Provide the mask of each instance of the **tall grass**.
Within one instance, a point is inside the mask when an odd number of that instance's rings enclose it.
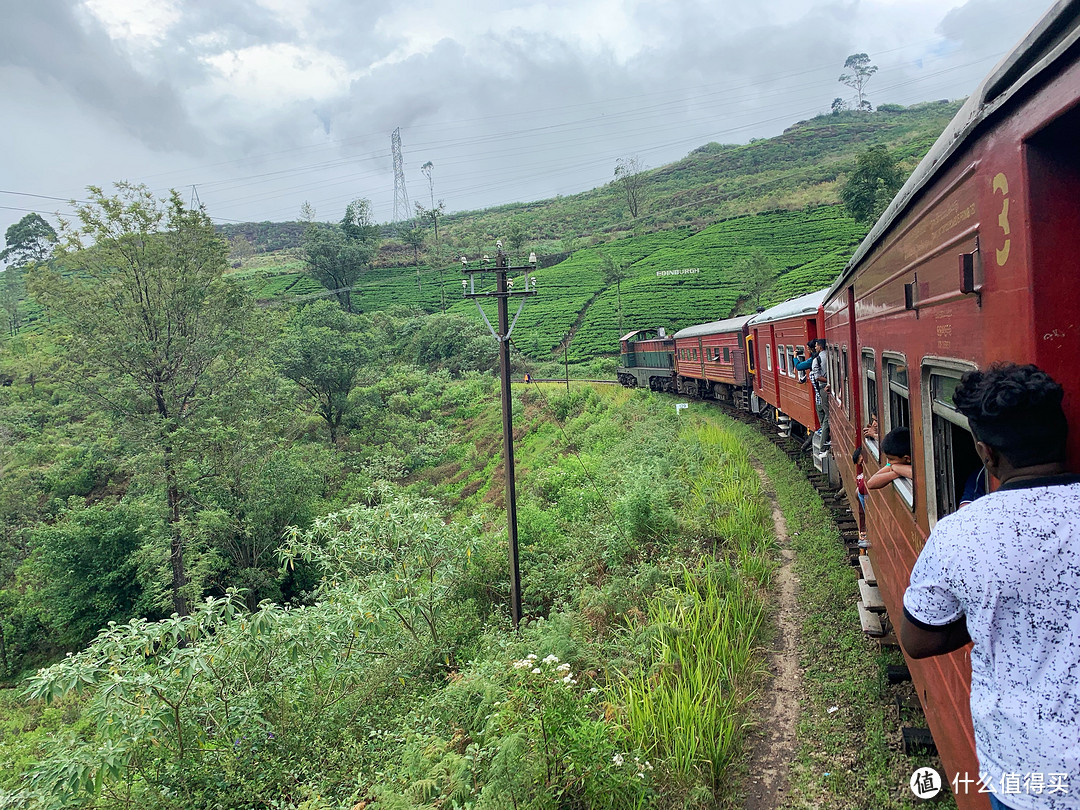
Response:
[[[681,580],[649,604],[649,624],[659,627],[654,643],[654,667],[623,679],[621,697],[627,708],[628,725],[634,741],[644,749],[652,748],[676,772],[689,778],[702,777],[715,789],[721,784],[725,770],[735,757],[747,723],[744,710],[753,697],[751,685],[763,666],[756,648],[765,615],[764,587],[769,583],[776,563],[770,509],[762,494],[760,479],[743,447],[733,436],[715,425],[691,423],[684,429],[685,451],[683,475],[686,495],[682,508],[699,534],[716,540],[716,557],[705,557],[697,570],[683,569]]]
[[[652,601],[648,619],[660,627],[655,643],[655,664],[651,672],[639,672],[622,682],[628,721],[633,741],[645,750],[651,748],[677,773],[690,777],[701,775],[714,789],[720,784],[725,770],[735,756],[746,724],[743,709],[753,696],[748,684],[760,666],[754,648],[763,621],[764,604],[757,592],[727,561],[708,562],[698,571],[685,570],[680,589]]]

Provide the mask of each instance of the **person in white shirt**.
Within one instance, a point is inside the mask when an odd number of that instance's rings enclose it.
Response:
[[[972,642],[971,710],[982,782],[989,788],[992,806],[1009,810],[1080,810],[1080,476],[1069,474],[1066,465],[1067,422],[1062,408],[1063,388],[1037,366],[1007,364],[965,374],[953,397],[957,409],[967,417],[987,473],[1001,483],[999,488],[938,521],[913,567],[897,627],[904,650],[913,659],[948,653]]]

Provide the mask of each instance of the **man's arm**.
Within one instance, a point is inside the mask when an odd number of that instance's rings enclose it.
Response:
[[[916,660],[949,653],[961,648],[971,641],[966,624],[966,617],[962,617],[949,624],[938,627],[924,624],[913,620],[905,608],[898,622],[899,637],[904,650],[909,657]]]

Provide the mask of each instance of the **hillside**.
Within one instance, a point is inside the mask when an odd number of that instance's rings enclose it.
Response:
[[[731,273],[739,259],[756,250],[764,254],[778,274],[763,303],[771,304],[830,284],[867,230],[847,216],[838,205],[838,188],[860,152],[873,145],[886,145],[909,173],[958,109],[959,103],[941,101],[905,107],[887,105],[872,114],[845,112],[798,122],[777,137],[739,145],[706,144],[679,161],[644,172],[644,206],[637,220],[630,219],[622,188],[614,182],[579,195],[444,216],[440,226],[440,262],[435,262],[431,243],[420,267],[409,266],[410,253],[387,226],[380,261],[359,286],[360,305],[366,312],[400,306],[430,312],[446,309],[469,316],[475,305],[460,298],[456,257],[493,249],[494,239],[520,233],[523,252],[534,249],[542,256],[565,250],[571,258],[538,272],[539,296],[525,306],[514,334],[515,347],[536,361],[560,357],[565,346],[570,361],[579,362],[614,352],[620,329],[662,325],[672,329],[750,311],[745,286]],[[246,257],[239,273],[258,300],[293,302],[321,291],[304,273],[296,250]],[[264,225],[227,227],[222,231],[257,234],[259,243],[281,244],[296,223],[281,223],[279,233]],[[617,290],[604,287],[600,249],[627,268],[630,277]]]
[[[369,312],[399,307],[430,313],[445,310],[475,317],[474,303],[461,299],[457,258],[492,251],[497,237],[541,255],[538,296],[524,308],[513,337],[515,347],[535,362],[566,357],[576,363],[615,353],[620,332],[642,326],[681,327],[750,311],[748,289],[732,272],[739,259],[755,251],[764,255],[778,275],[763,301],[767,305],[830,284],[867,230],[847,216],[838,204],[838,188],[860,152],[873,145],[886,145],[909,173],[955,113],[959,104],[941,101],[905,107],[885,105],[874,113],[843,112],[798,122],[777,137],[739,145],[705,144],[675,163],[643,172],[643,204],[638,219],[630,218],[622,187],[614,183],[573,196],[442,216],[438,251],[429,230],[419,266],[412,266],[413,251],[397,240],[396,229],[384,224],[379,255],[354,292],[360,309]],[[304,230],[301,222],[231,224],[216,228],[233,246],[233,274],[262,305],[291,305],[326,293],[305,271],[298,247]],[[604,286],[601,249],[630,275],[616,290]],[[38,308],[22,301],[23,323],[31,327]]]

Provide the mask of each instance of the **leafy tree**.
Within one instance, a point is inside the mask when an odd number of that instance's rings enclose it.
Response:
[[[621,303],[621,282],[629,277],[628,269],[623,264],[615,262],[607,252],[600,251],[604,284],[608,287],[615,284],[617,290],[618,316],[619,320],[618,324],[620,337],[624,334]]]
[[[431,369],[445,368],[455,375],[469,371],[489,371],[496,366],[498,355],[498,345],[482,323],[459,315],[442,313],[416,319],[403,327],[405,351],[416,363]]]
[[[837,115],[842,112],[848,109],[847,101],[840,97],[835,97],[831,105],[831,111],[833,115]]]
[[[509,221],[505,227],[505,241],[509,254],[516,255],[520,252],[526,241],[526,235],[524,227],[522,223],[519,219],[515,218]]]
[[[37,213],[32,213],[25,216],[18,222],[8,227],[5,233],[6,248],[0,253],[0,261],[4,261],[11,265],[20,266],[47,261],[56,246],[58,236],[52,226]]]
[[[733,275],[742,281],[747,297],[751,301],[754,311],[760,310],[763,294],[770,289],[777,275],[776,269],[768,260],[762,251],[754,250],[748,255],[740,258],[736,263],[733,270]]]
[[[63,379],[108,406],[155,461],[165,493],[170,542],[171,596],[176,613],[187,614],[189,603],[185,558],[184,514],[193,507],[183,482],[183,467],[200,454],[195,433],[214,391],[236,375],[238,331],[246,320],[242,290],[223,279],[227,248],[203,209],[189,210],[175,191],[161,201],[145,186],[118,182],[115,197],[92,185],[89,189],[90,202],[77,208],[78,223],[65,225],[56,263],[67,271],[63,274],[52,268],[38,268],[31,280],[31,291],[50,315],[65,347]]]
[[[359,372],[369,359],[371,339],[365,330],[366,322],[360,317],[345,312],[329,301],[317,301],[304,307],[293,316],[276,348],[275,354],[281,373],[301,387],[316,403],[317,414],[327,423],[331,443],[336,443],[341,422],[349,408],[349,395],[356,383]]]
[[[902,185],[904,180],[898,165],[884,146],[874,146],[858,156],[855,170],[847,179],[840,192],[841,199],[847,211],[856,221],[866,223],[875,221],[885,209]]]
[[[637,155],[618,159],[614,173],[617,182],[621,185],[626,198],[627,204],[632,218],[636,219],[641,209],[643,202],[644,171],[646,167]]]
[[[423,229],[417,226],[410,226],[404,225],[399,228],[398,233],[399,237],[404,244],[413,249],[414,253],[414,265],[419,266],[419,252],[423,248],[425,239]]]
[[[370,203],[366,200],[355,200],[348,205],[340,225],[336,227],[311,223],[305,233],[302,249],[304,260],[310,275],[334,295],[347,312],[353,313],[353,291],[362,275],[370,268],[377,250],[378,228],[370,220]]]
[[[865,53],[858,53],[847,56],[844,67],[851,72],[842,74],[837,81],[855,90],[857,103],[856,109],[860,111],[872,111],[872,106],[864,97],[864,89],[871,76],[878,71],[878,66],[870,64],[870,57]]]
[[[0,305],[7,317],[9,335],[18,334],[22,324],[21,302],[25,296],[24,269],[28,266],[48,260],[55,249],[57,236],[53,227],[36,212],[25,216],[18,222],[8,227],[5,234],[6,247],[0,253],[0,260],[7,263],[0,279]]]

